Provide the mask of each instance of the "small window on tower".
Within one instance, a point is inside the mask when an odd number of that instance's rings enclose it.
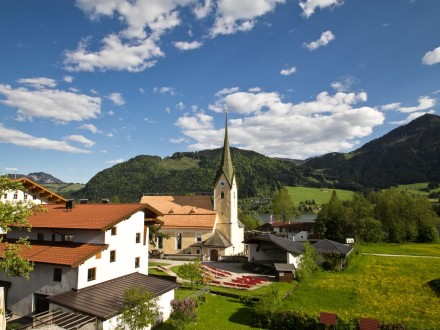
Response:
[[[223,191],[221,193],[221,199],[224,199],[225,195]]]

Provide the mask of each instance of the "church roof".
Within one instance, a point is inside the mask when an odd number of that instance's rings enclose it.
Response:
[[[221,231],[217,230],[215,230],[213,234],[213,235],[206,240],[202,242],[197,242],[190,246],[194,247],[199,246],[215,248],[227,248],[233,245],[229,240]]]
[[[229,144],[228,129],[228,117],[226,112],[225,134],[223,150],[222,157],[219,170],[218,170],[216,179],[216,183],[223,173],[231,186],[234,178],[234,169],[231,156]]]
[[[143,196],[141,199],[141,203],[146,205],[146,207],[157,215],[157,219],[163,222],[162,228],[199,228],[210,229],[214,228],[216,216],[216,211],[212,209],[214,208],[210,196],[203,195],[205,196]]]

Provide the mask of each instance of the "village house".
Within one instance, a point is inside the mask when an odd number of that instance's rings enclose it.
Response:
[[[17,277],[10,277],[4,272],[0,272],[0,285],[5,287],[7,308],[16,315],[25,316],[36,314],[41,322],[56,323],[65,322],[77,325],[81,322],[86,323],[94,323],[97,328],[105,330],[116,328],[120,312],[123,306],[124,291],[134,286],[143,287],[152,292],[158,298],[158,302],[164,321],[171,315],[170,302],[174,297],[174,290],[178,285],[172,282],[148,276],[148,231],[145,205],[136,203],[130,204],[75,204],[62,198],[25,178],[24,182],[25,192],[6,192],[0,202],[10,201],[10,193],[13,201],[26,200],[43,205],[46,211],[30,216],[28,220],[32,228],[30,232],[13,226],[0,245],[0,253],[3,254],[6,242],[28,236],[31,244],[29,249],[22,247],[21,256],[35,264],[29,280]]]
[[[278,236],[282,236],[299,242],[310,241],[315,241],[319,239],[319,236],[316,232],[316,222],[312,221],[305,222],[295,221],[272,221],[264,224],[257,228],[257,230],[265,232],[271,232]]]
[[[223,151],[219,169],[214,181],[213,199],[209,196],[145,196],[141,197],[141,203],[145,205],[151,218],[161,223],[160,231],[161,235],[157,238],[155,249],[166,255],[194,255],[206,260],[216,261],[225,256],[239,255],[244,253],[244,225],[238,220],[238,197],[236,176],[232,161],[229,144],[227,121],[227,116],[226,121]]]

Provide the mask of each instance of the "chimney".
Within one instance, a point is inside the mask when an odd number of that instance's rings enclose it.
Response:
[[[67,212],[71,211],[75,206],[74,201],[74,199],[68,199],[66,202],[66,208]]]

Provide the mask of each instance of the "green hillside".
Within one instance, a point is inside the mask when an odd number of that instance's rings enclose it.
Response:
[[[320,188],[302,187],[288,187],[289,194],[293,197],[294,201],[297,206],[300,202],[304,202],[308,200],[314,200],[318,206],[328,202],[331,196],[333,191],[335,190],[341,200],[347,200],[351,199],[354,193],[353,191],[339,189],[325,188]]]

